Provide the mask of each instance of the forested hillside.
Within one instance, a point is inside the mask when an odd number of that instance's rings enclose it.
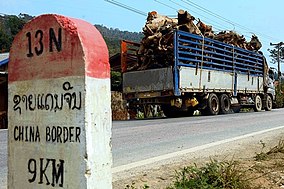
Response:
[[[17,16],[13,15],[0,15],[0,52],[8,52],[11,46],[13,40],[15,36],[22,28],[26,22],[32,19],[32,16],[30,16],[26,14],[21,14]]]
[[[125,39],[123,40],[128,40],[136,42],[140,42],[143,36],[144,35],[140,32],[141,33],[136,32],[120,31],[120,30],[116,28],[117,29],[110,28],[110,29],[104,26],[100,25],[95,25],[98,30],[100,31],[104,38],[108,46],[109,50],[109,54],[112,55],[116,54],[116,53],[120,52],[120,40]]]
[[[25,23],[32,19],[34,17],[27,14],[21,14],[17,16],[13,15],[0,15],[0,53],[5,52],[9,52],[12,42],[16,34],[21,30]],[[95,25],[97,29],[101,32],[106,42],[109,49],[109,52],[110,56],[111,56],[119,52],[120,52],[120,40],[124,39],[139,42],[142,38],[143,37],[142,33],[135,32],[121,31],[118,29],[108,28],[104,26],[100,25]]]

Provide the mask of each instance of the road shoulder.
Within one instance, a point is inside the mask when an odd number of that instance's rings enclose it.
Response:
[[[275,130],[259,134],[217,145],[185,154],[177,157],[168,159],[150,164],[141,166],[129,170],[113,173],[113,189],[126,188],[124,187],[128,184],[134,183],[137,188],[145,184],[149,185],[153,189],[158,188],[156,189],[166,188],[174,179],[175,174],[175,170],[179,170],[185,166],[197,164],[198,165],[202,165],[211,160],[209,159],[214,159],[222,161],[227,160],[247,160],[253,158],[256,154],[261,152],[262,146],[261,141],[266,144],[265,150],[269,150],[273,147],[277,145],[280,140],[284,138],[284,128]]]

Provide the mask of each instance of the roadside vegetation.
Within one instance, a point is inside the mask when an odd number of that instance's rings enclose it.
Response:
[[[204,166],[200,167],[195,166],[185,167],[183,170],[176,173],[176,179],[172,185],[167,189],[186,189],[190,188],[199,189],[219,189],[223,188],[240,189],[248,189],[250,188],[248,180],[246,177],[245,172],[240,170],[237,161],[225,161],[219,162],[216,160],[212,160]]]
[[[12,15],[0,14],[0,53],[9,52],[12,42],[16,34],[23,28],[23,25],[35,17],[27,14]],[[143,34],[140,32],[136,32],[122,31],[117,28],[109,28],[105,26],[101,25],[95,24],[95,26],[100,32],[105,40],[108,47],[110,57],[120,52],[120,40],[128,40],[138,42],[143,38]]]
[[[284,82],[282,78],[281,83],[281,85],[277,85],[275,88],[276,96],[275,104],[275,108],[282,108],[284,105],[284,94],[283,96],[284,88]]]
[[[262,141],[260,141],[260,151],[255,153],[254,159],[222,161],[218,161],[213,159],[204,165],[199,167],[196,165],[184,167],[182,170],[177,170],[175,173],[175,178],[169,186],[163,189],[273,189],[284,188],[284,140],[280,140],[276,146],[268,150],[266,148],[266,144]],[[125,189],[151,189],[151,183],[133,183],[125,186]]]

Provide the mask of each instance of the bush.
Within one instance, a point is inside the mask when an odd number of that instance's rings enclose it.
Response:
[[[111,90],[114,91],[122,91],[122,76],[120,72],[112,71],[111,72]]]
[[[282,90],[283,92],[284,90],[284,85],[282,82],[281,87],[279,86],[281,85],[276,86],[275,89],[276,94],[276,98],[275,105],[276,103],[276,108],[281,108],[283,107],[284,97]]]
[[[176,180],[172,186],[167,188],[170,189],[250,189],[249,183],[245,176],[244,172],[240,171],[235,161],[225,162],[219,162],[215,160],[211,160],[211,162],[207,164],[203,167],[199,168],[195,165],[195,166],[186,167],[180,172],[176,172]]]

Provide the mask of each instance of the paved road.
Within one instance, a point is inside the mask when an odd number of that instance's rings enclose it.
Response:
[[[113,150],[113,168],[124,167],[132,163],[153,158],[159,156],[164,156],[178,152],[184,151],[188,149],[220,141],[227,140],[245,135],[269,129],[278,128],[284,125],[284,109],[277,109],[270,112],[247,113],[213,116],[206,116],[182,118],[168,119],[137,120],[133,121],[117,121],[113,122],[113,134],[112,138]],[[6,181],[7,169],[7,130],[2,130],[0,133],[0,186]]]
[[[114,167],[123,165],[149,158],[178,151],[214,142],[244,135],[251,133],[278,127],[284,125],[284,109],[277,109],[270,112],[259,112],[243,113],[226,115],[193,117],[170,119],[128,121],[114,122],[113,127],[113,149]]]

